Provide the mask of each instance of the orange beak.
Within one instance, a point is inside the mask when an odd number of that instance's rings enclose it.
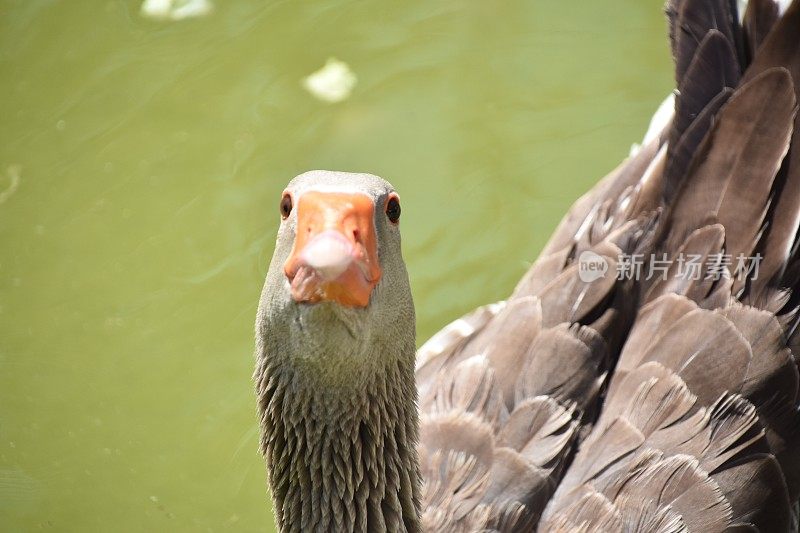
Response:
[[[380,279],[381,271],[378,259],[373,201],[364,194],[332,193],[310,191],[303,194],[298,201],[296,235],[293,249],[284,266],[284,271],[290,283],[292,296],[296,302],[313,303],[330,300],[349,307],[367,307],[373,289]]]

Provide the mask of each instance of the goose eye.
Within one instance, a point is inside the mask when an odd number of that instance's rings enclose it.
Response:
[[[386,214],[388,218],[393,224],[397,224],[399,220],[401,212],[400,202],[397,196],[391,196],[387,202],[386,209]]]
[[[284,193],[280,203],[280,209],[281,215],[284,220],[289,216],[292,210],[293,205],[292,204],[292,199],[290,193]]]

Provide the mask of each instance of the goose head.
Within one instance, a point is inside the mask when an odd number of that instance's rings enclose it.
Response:
[[[262,294],[257,325],[258,336],[272,346],[268,354],[280,364],[323,381],[357,385],[399,358],[413,367],[414,335],[414,310],[408,277],[401,252],[399,197],[390,183],[372,174],[313,171],[295,177],[282,193],[279,203],[280,224],[275,248]]]

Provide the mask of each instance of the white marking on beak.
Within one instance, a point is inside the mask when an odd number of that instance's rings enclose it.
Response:
[[[324,280],[329,281],[335,279],[345,271],[353,261],[353,246],[340,232],[329,230],[317,235],[305,246],[300,255],[302,261],[317,272]]]

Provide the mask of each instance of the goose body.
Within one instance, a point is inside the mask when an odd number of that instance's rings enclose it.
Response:
[[[400,200],[390,183],[373,175],[315,171],[292,179],[280,201],[282,223],[262,295],[256,325],[256,389],[265,455],[277,523],[281,531],[564,531],[639,532],[796,531],[800,476],[800,424],[798,304],[800,300],[800,118],[800,0],[786,7],[769,0],[751,0],[741,13],[730,0],[670,0],[667,7],[677,86],[673,113],[660,114],[640,149],[574,204],[539,257],[507,300],[482,307],[444,328],[415,353],[414,308],[400,249]]]

